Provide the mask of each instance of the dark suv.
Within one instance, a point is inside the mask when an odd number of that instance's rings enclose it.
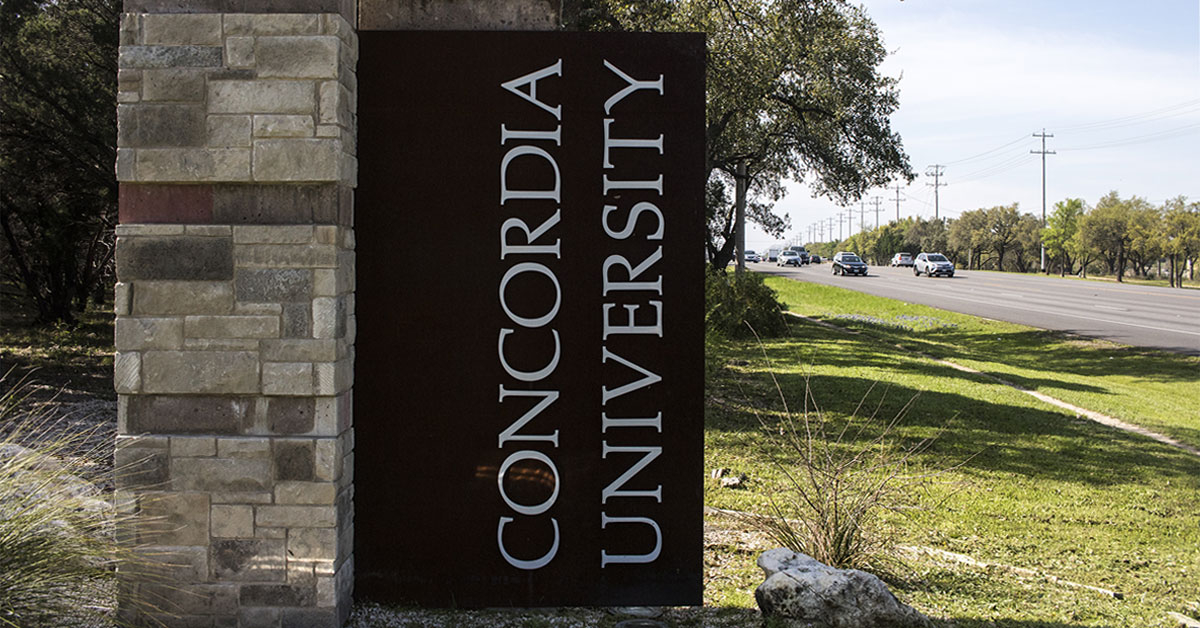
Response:
[[[857,275],[866,276],[868,268],[866,264],[853,252],[837,252],[832,261],[832,273],[835,275]]]

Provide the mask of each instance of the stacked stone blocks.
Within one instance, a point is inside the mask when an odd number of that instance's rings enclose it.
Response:
[[[356,34],[341,14],[129,13],[122,20],[118,116],[118,173],[121,223],[117,228],[116,345],[114,376],[118,397],[118,460],[121,489],[144,517],[133,538],[146,555],[161,564],[163,577],[131,581],[129,591],[163,605],[161,616],[125,606],[126,619],[189,627],[340,627],[350,608],[353,568],[353,437],[351,403],[355,333],[353,216]]]

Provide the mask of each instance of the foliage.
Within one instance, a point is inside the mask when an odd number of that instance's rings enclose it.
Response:
[[[1074,263],[1077,258],[1073,244],[1078,228],[1078,222],[1080,218],[1087,210],[1083,199],[1069,198],[1055,204],[1054,210],[1047,219],[1047,225],[1042,231],[1042,238],[1050,262],[1057,261],[1060,271],[1060,275],[1075,274]],[[1048,263],[1047,270],[1051,267]]]
[[[120,0],[6,0],[0,7],[0,233],[0,260],[7,275],[18,280],[41,322],[72,321],[90,298],[98,299],[111,267],[117,191],[114,171],[116,139],[115,96]]]
[[[1187,203],[1185,197],[1178,197],[1164,203],[1163,214],[1163,222],[1161,233],[1163,249],[1169,260],[1169,284],[1173,287],[1182,285],[1184,266],[1191,267],[1191,278],[1195,278],[1195,268],[1200,259],[1200,202]]]
[[[865,191],[900,178],[914,178],[898,134],[891,131],[889,117],[898,107],[897,79],[880,75],[878,69],[887,53],[877,28],[861,7],[845,0],[637,0],[583,0],[565,11],[571,28],[594,30],[691,31],[707,34],[706,162],[708,189],[706,244],[713,269],[722,270],[733,257],[733,194],[739,163],[746,168],[750,201],[746,217],[778,236],[788,224],[768,211],[783,192],[784,179],[803,180],[816,193],[844,202],[859,198]]]
[[[732,275],[710,269],[706,274],[706,329],[710,335],[714,333],[726,338],[747,338],[756,336],[771,337],[782,335],[787,332],[788,327],[774,290],[766,286],[761,275],[749,272]]]
[[[114,507],[87,477],[96,475],[95,468],[107,466],[104,453],[87,434],[59,429],[59,417],[25,408],[25,382],[12,383],[13,370],[0,377],[0,445],[0,626],[29,628],[113,625],[117,621],[111,604],[119,573],[142,572],[154,576],[149,562],[121,538],[120,531],[129,526],[134,514]]]

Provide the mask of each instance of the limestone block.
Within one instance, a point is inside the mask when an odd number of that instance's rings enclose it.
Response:
[[[262,392],[267,395],[313,395],[313,367],[312,363],[267,362],[262,364]]]
[[[260,344],[261,356],[264,361],[279,362],[335,362],[338,357],[338,349],[337,342],[332,339],[290,339],[266,340]]]
[[[190,224],[184,226],[185,234],[189,236],[216,237],[230,238],[232,234],[232,227],[229,225],[204,225]]]
[[[254,157],[253,169],[255,182],[267,182],[306,181],[311,182],[343,180],[342,172],[343,164],[341,142],[333,139],[315,138],[313,139],[269,139],[255,140],[253,145]]]
[[[315,107],[315,88],[312,81],[290,80],[210,80],[208,84],[208,110],[209,114],[229,113],[268,114],[313,114]]]
[[[186,226],[175,224],[118,224],[115,228],[115,233],[118,237],[159,236],[177,236],[186,234]]]
[[[230,238],[184,237],[119,237],[115,254],[119,279],[123,281],[153,280],[233,280],[233,246]]]
[[[269,459],[271,454],[271,443],[267,438],[250,437],[248,438],[218,438],[218,456],[224,458],[246,458]]]
[[[184,349],[191,351],[258,351],[259,339],[249,338],[184,338]]]
[[[213,615],[232,616],[238,612],[239,591],[237,584],[200,584],[176,582],[144,584],[142,588],[150,600],[170,600],[169,608],[171,615],[162,615],[151,619],[162,623],[153,623],[150,625],[179,626],[185,628],[208,626]]]
[[[247,398],[218,396],[136,395],[125,400],[127,429],[131,432],[143,432],[161,434],[238,434],[248,425],[251,403]]]
[[[173,14],[159,13],[142,16],[143,30],[143,43],[150,45],[199,45],[206,46],[221,45],[222,21],[220,14]]]
[[[183,345],[183,333],[182,320],[178,318],[168,318],[152,317],[134,318],[122,316],[115,320],[115,346],[118,351],[134,351],[150,349],[181,349]]]
[[[209,498],[206,494],[194,492],[163,492],[143,495],[140,501],[141,512],[144,516],[139,524],[139,542],[151,545],[186,546],[198,546],[207,545],[209,541]]]
[[[323,36],[261,36],[256,39],[255,50],[256,68],[259,76],[265,78],[337,78],[339,67],[339,54],[340,42],[337,37]]]
[[[286,577],[285,541],[281,540],[259,539],[218,539],[213,541],[211,548],[211,561],[213,578],[218,581],[282,582]]]
[[[283,308],[281,303],[258,303],[236,302],[233,313],[239,315],[266,315],[281,316]]]
[[[233,227],[233,240],[235,244],[263,243],[268,244],[305,244],[313,241],[314,229],[313,225],[273,225],[269,226],[248,225]],[[256,123],[261,118],[266,116],[255,116]]]
[[[314,136],[315,128],[312,117],[308,115],[255,115],[254,120],[254,138],[308,138]]]
[[[144,182],[179,182],[250,181],[251,150],[239,148],[146,148],[136,151],[134,165],[138,179]]]
[[[262,400],[268,404],[267,411],[267,427],[271,434],[283,435],[302,434],[312,431],[314,423],[315,409],[314,399],[310,397],[273,397]]]
[[[336,481],[340,476],[340,468],[341,460],[338,449],[338,440],[325,438],[315,440],[314,463],[314,479],[321,481]]]
[[[119,46],[135,45],[140,43],[141,31],[141,21],[142,15],[136,13],[126,12],[121,15],[119,30]]]
[[[314,473],[314,456],[315,450],[314,441],[310,439],[275,439],[272,445],[272,451],[275,479],[279,481],[312,481]]]
[[[114,457],[114,466],[120,471],[116,475],[120,488],[148,488],[161,489],[169,479],[169,451],[166,447],[167,439],[163,438],[162,446],[158,447],[137,437],[118,436]]]
[[[306,244],[302,245],[285,245],[248,244],[250,245],[234,245],[234,262],[239,268],[269,268],[273,269],[294,268],[335,268],[337,263],[337,250],[335,246]]]
[[[200,315],[184,317],[184,331],[187,337],[192,338],[278,338],[280,329],[280,319],[276,316],[221,316]]]
[[[215,538],[254,538],[253,506],[246,505],[214,504],[211,508],[211,535]]]
[[[297,35],[315,35],[321,33],[319,14],[253,14],[229,13],[224,16],[224,27],[226,36],[245,36],[249,35],[264,36]]]
[[[280,504],[334,505],[336,488],[332,482],[311,482],[283,481],[276,484],[274,489],[275,503]]]
[[[309,316],[311,307],[310,304],[306,303],[289,303],[284,305],[283,318],[284,327],[282,336],[286,338],[306,338],[310,337],[311,322]]]
[[[216,455],[216,439],[208,436],[172,436],[170,439],[170,453],[172,457],[207,457]]]
[[[266,607],[241,607],[238,612],[239,626],[270,627],[280,626],[281,609]]]
[[[114,355],[114,386],[117,393],[136,393],[141,391],[141,354],[134,352],[121,352]]]
[[[235,36],[237,37],[228,37],[225,41],[225,57],[226,65],[231,68],[253,68],[255,64],[254,45],[255,41],[253,37]]]
[[[318,122],[322,124],[337,125],[343,128],[350,128],[353,124],[353,106],[351,92],[338,81],[326,81],[319,84],[319,111]]]
[[[180,491],[243,492],[269,491],[272,487],[270,460],[250,458],[217,458],[175,458],[171,460],[171,477],[172,487]],[[205,510],[206,518],[208,506],[206,501]]]
[[[133,297],[133,314],[141,315],[225,314],[231,312],[233,305],[233,285],[227,281],[140,281],[134,284]]]
[[[185,68],[173,68],[169,69],[150,69],[142,71],[141,91],[142,101],[172,101],[203,102],[206,93],[205,84],[205,71],[201,69]]]
[[[308,527],[331,528],[336,525],[336,509],[332,506],[286,505],[255,506],[255,522],[257,526],[292,528],[304,528]]]
[[[206,124],[204,106],[197,104],[176,103],[172,104],[150,104],[143,103],[118,105],[117,111],[118,131],[118,146],[129,148],[154,147],[199,147],[205,144]]]
[[[233,394],[257,393],[259,389],[259,366],[257,353],[245,351],[148,351],[143,354],[143,389],[145,393],[208,394],[214,393]]]
[[[335,578],[331,577],[318,577],[316,585],[317,592],[316,605],[319,607],[331,607],[337,605],[337,595]]]
[[[276,539],[286,539],[288,529],[280,527],[272,527],[256,526],[255,531],[255,538]],[[264,503],[270,504],[273,499],[273,494],[271,494],[271,499]]]
[[[353,365],[351,360],[342,360],[332,363],[315,363],[316,395],[329,396],[336,395],[350,390],[353,383]]]
[[[207,146],[217,148],[250,148],[252,138],[252,117],[248,115],[209,115],[206,120],[207,126]]]
[[[142,559],[153,565],[152,570],[156,577],[182,582],[191,582],[202,581],[208,578],[208,552],[206,547],[186,546],[182,547],[145,547],[135,548],[135,552]]]
[[[141,69],[193,67],[204,67],[217,68],[222,66],[222,47],[204,46],[136,46],[124,45],[119,48],[118,68]]]
[[[345,298],[339,297],[314,297],[313,302],[313,338],[340,338],[345,335],[347,311]]]
[[[114,287],[114,304],[113,313],[119,317],[129,315],[131,310],[132,298],[130,286],[129,282],[117,282]],[[120,345],[118,342],[117,346],[119,349]]]
[[[235,291],[238,302],[280,302],[284,303],[305,302],[309,300],[312,289],[312,271],[301,268],[280,268],[246,269],[247,259],[239,259],[239,266],[244,267],[237,272],[235,280]],[[269,267],[272,256],[260,253],[254,257],[265,262]],[[262,247],[270,250],[275,247]]]
[[[118,148],[117,152],[117,156],[114,168],[117,180],[123,182],[136,180],[136,150],[128,148]]]

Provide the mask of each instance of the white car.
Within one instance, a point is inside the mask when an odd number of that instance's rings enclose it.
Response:
[[[793,250],[785,250],[780,253],[777,259],[777,266],[793,266],[800,267],[802,263],[799,253]]]
[[[745,262],[761,262],[762,260],[761,256],[753,250],[746,250],[744,256]]]
[[[914,260],[911,253],[903,252],[895,254],[891,260],[891,267],[904,266],[914,266]]]
[[[939,253],[927,253],[923,252],[918,255],[913,266],[913,270],[914,276],[919,276],[923,273],[930,277],[941,275],[948,277],[953,277],[955,272],[955,268],[952,262],[943,255]]]

